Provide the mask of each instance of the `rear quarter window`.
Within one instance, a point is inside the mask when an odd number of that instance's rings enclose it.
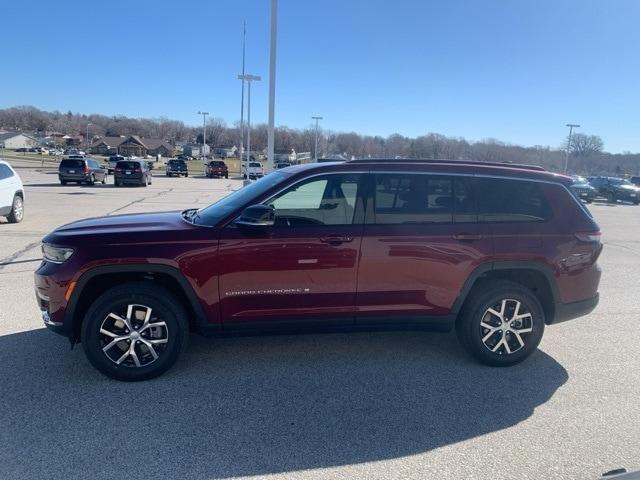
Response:
[[[506,179],[478,178],[476,186],[478,217],[478,221],[483,222],[540,222],[549,220],[552,216],[552,210],[541,188],[539,183],[530,181]]]

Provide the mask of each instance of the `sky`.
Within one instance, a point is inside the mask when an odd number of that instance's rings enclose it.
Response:
[[[279,0],[275,124],[298,128],[311,127],[313,114],[323,116],[321,126],[327,130],[386,136],[396,132],[410,137],[432,132],[475,140],[492,138],[518,145],[561,145],[567,134],[566,123],[580,123],[579,132],[601,135],[607,152],[640,151],[640,0],[438,0]],[[33,0],[27,3],[5,2],[0,23],[0,108],[27,104],[41,109],[153,118],[168,117],[196,126],[202,121],[197,112],[203,109],[231,124],[239,120],[242,23],[247,25],[246,72],[263,76],[252,88],[252,124],[267,121],[270,0],[183,0],[179,2],[137,0],[101,2]]]

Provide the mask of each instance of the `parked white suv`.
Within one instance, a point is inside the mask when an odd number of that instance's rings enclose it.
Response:
[[[4,161],[0,160],[0,216],[5,216],[10,223],[17,223],[22,221],[24,214],[24,190],[22,182],[17,173],[13,170],[9,164]]]
[[[246,178],[254,179],[263,177],[264,173],[263,168],[261,163],[253,161],[249,161],[248,172],[247,171],[246,163],[243,162],[242,168],[242,172],[243,178],[248,179]]]

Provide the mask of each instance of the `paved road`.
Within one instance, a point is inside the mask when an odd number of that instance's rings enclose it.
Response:
[[[589,479],[617,466],[640,469],[640,355],[640,303],[637,298],[640,281],[640,207],[601,205],[591,207],[605,233],[600,307],[588,317],[548,328],[539,351],[525,363],[505,370],[479,366],[465,356],[452,335],[420,333],[383,333],[289,336],[209,340],[193,337],[188,354],[169,374],[150,382],[130,384],[108,380],[89,366],[79,347],[70,352],[67,341],[42,329],[31,288],[35,261],[0,266],[0,479],[66,478],[197,479],[266,476],[294,478],[412,478]],[[149,189],[131,188],[57,186],[55,175],[20,167],[27,191],[26,218],[21,225],[0,224],[0,263],[37,259],[40,236],[61,223],[86,216],[184,208],[208,203],[240,185],[235,180],[156,178]]]

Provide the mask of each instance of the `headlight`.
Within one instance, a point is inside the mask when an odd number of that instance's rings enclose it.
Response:
[[[53,246],[49,244],[43,243],[42,246],[42,252],[44,259],[53,263],[60,264],[64,262],[70,258],[74,251],[74,250],[70,248],[60,247]]]

